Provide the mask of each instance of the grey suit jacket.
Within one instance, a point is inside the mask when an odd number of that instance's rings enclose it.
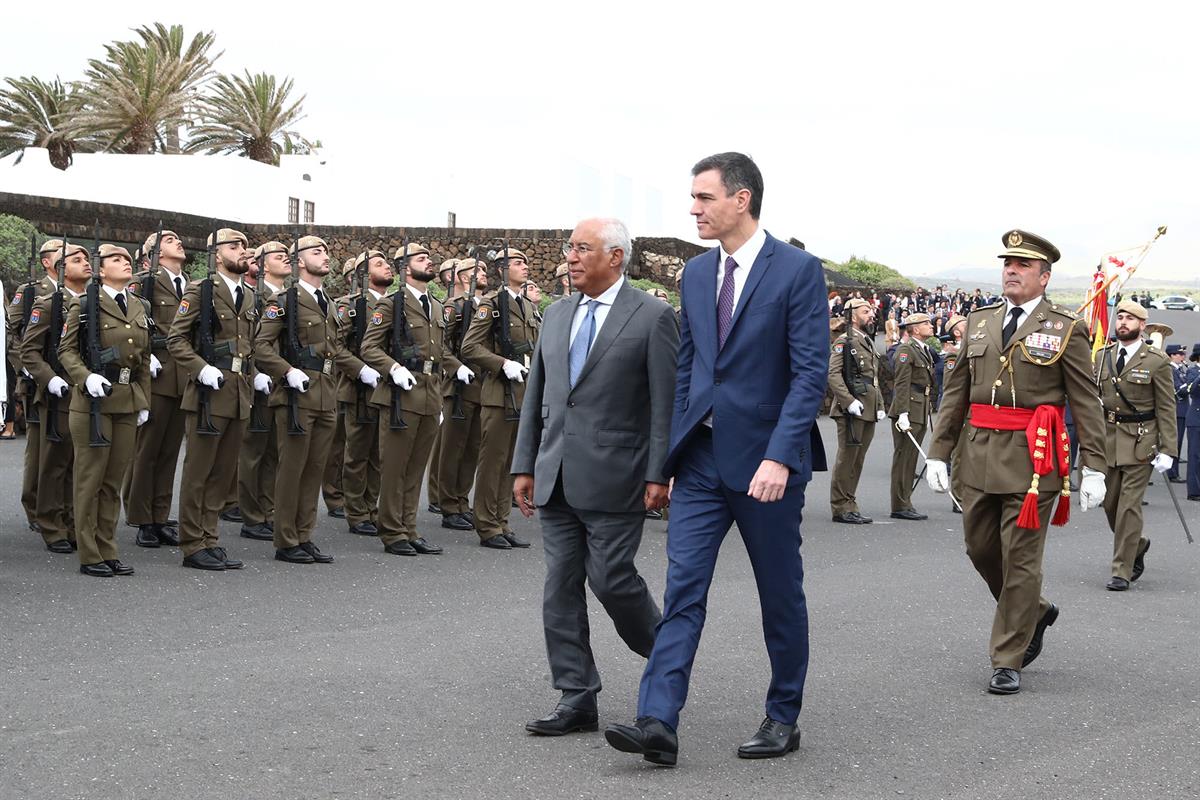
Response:
[[[679,333],[672,307],[630,285],[626,279],[597,335],[575,387],[570,387],[568,360],[571,324],[582,295],[566,297],[549,306],[530,366],[511,473],[535,475],[535,505],[547,505],[560,471],[565,500],[578,510],[630,512],[642,510],[646,482],[668,483],[662,470],[668,449]]]

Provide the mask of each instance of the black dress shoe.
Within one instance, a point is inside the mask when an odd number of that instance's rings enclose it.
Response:
[[[312,564],[315,560],[312,556],[299,546],[293,547],[276,549],[275,556],[276,560],[297,564]]]
[[[1179,477],[1171,477],[1169,479],[1170,483],[1181,484],[1186,483],[1186,479]]]
[[[322,553],[316,545],[310,541],[299,544],[301,549],[313,558],[316,563],[334,563],[334,556]]]
[[[47,550],[54,553],[67,554],[74,552],[74,549],[71,544],[67,539],[60,539],[46,544]]]
[[[202,570],[220,571],[226,569],[224,559],[217,556],[208,549],[201,549],[189,555],[185,556],[182,562],[182,566]]]
[[[1123,578],[1116,576],[1112,576],[1105,587],[1111,591],[1123,591],[1128,590],[1130,586],[1130,582]]]
[[[1144,537],[1139,543],[1139,547],[1132,568],[1131,582],[1137,581],[1141,577],[1145,570],[1144,557],[1150,547],[1150,540]]]
[[[171,526],[166,524],[155,525],[156,537],[161,545],[177,547],[179,544],[179,536],[177,528]]]
[[[961,514],[963,513],[960,507],[957,505],[952,504],[951,511],[956,514]]]
[[[385,552],[393,555],[412,556],[418,555],[417,551],[409,541],[405,539],[401,539],[389,544],[385,544]]]
[[[259,523],[251,526],[243,525],[239,534],[245,538],[263,541],[273,541],[273,533],[266,523]]]
[[[157,526],[152,524],[140,525],[135,540],[137,546],[149,548],[157,548],[161,546],[157,533]]]
[[[988,693],[1005,695],[1014,694],[1020,691],[1020,671],[1009,668],[996,668],[994,672],[989,684]]]
[[[369,521],[363,521],[349,526],[349,533],[366,536],[378,536],[378,530],[376,526]]]
[[[40,524],[35,521],[30,521],[28,524],[30,531],[37,533],[41,533],[42,531]]]
[[[443,514],[443,510],[439,504],[432,502],[430,502],[427,507],[428,511],[435,514]]]
[[[750,759],[778,757],[799,749],[800,731],[797,725],[788,725],[766,717],[753,737],[738,748],[737,753],[738,757]]]
[[[462,511],[462,515],[473,527],[476,521],[473,511],[468,510],[463,512]]]
[[[222,511],[219,516],[222,520],[234,522],[243,522],[243,516],[240,507],[235,505],[228,508]]]
[[[458,513],[443,515],[442,520],[441,527],[448,529],[466,531],[473,530],[474,526],[472,522],[467,519],[464,514]]]
[[[655,509],[645,511],[645,518],[652,520],[662,520],[663,516],[661,510]]]
[[[178,519],[168,518],[164,524],[169,527],[178,528],[179,524]]]
[[[508,539],[502,534],[497,534],[493,536],[480,541],[481,546],[494,549],[507,550],[513,549]]]
[[[437,555],[443,553],[443,548],[437,545],[430,543],[422,537],[410,541],[410,544],[416,552],[422,555]]]
[[[229,557],[226,551],[223,547],[208,548],[208,550],[213,556],[223,561],[225,569],[230,570],[243,569],[244,563],[240,560],[234,559]]]
[[[105,564],[109,567],[113,574],[117,576],[126,576],[133,575],[135,571],[134,568],[124,565],[120,560],[115,559],[111,560],[105,560]]]
[[[673,767],[677,763],[678,745],[677,734],[659,719],[652,717],[639,717],[633,726],[614,724],[607,726],[605,730],[605,738],[609,745],[622,752],[643,754],[643,759],[652,763]]]
[[[1190,501],[1200,501],[1200,495],[1188,495],[1187,498]]]
[[[339,508],[329,509],[327,512],[328,516],[338,519],[346,519],[346,514],[344,508],[338,507]]]
[[[520,538],[516,534],[511,531],[505,531],[502,535],[513,548],[528,548],[531,546],[529,542]]]
[[[598,719],[596,711],[585,711],[560,704],[551,712],[545,716],[526,723],[525,728],[530,733],[546,736],[560,736],[578,731],[593,732],[598,730]]]
[[[92,564],[81,564],[79,569],[80,573],[86,575],[94,577],[113,577],[114,573],[107,563],[103,562]]]
[[[1022,668],[1029,665],[1039,656],[1042,649],[1045,630],[1055,622],[1059,615],[1059,608],[1052,603],[1049,608],[1038,622],[1033,636],[1028,646],[1022,662]]]
[[[873,520],[863,517],[855,512],[845,512],[833,515],[832,520],[837,523],[858,525],[865,524],[870,524]]]
[[[928,519],[927,515],[916,512],[913,508],[899,510],[890,513],[891,518],[915,521],[920,521]]]

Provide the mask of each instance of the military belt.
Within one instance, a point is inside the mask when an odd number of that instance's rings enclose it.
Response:
[[[1128,414],[1124,414],[1113,411],[1106,411],[1106,420],[1110,423],[1137,423],[1153,421],[1156,417],[1156,413],[1151,411]]]
[[[921,391],[927,398],[930,394],[930,386],[926,385],[916,384],[914,383],[910,385],[914,390]]]
[[[405,368],[415,373],[419,373],[427,375],[433,375],[438,362],[431,360],[422,360],[410,359],[401,362]]]
[[[111,382],[122,385],[128,385],[137,380],[140,376],[140,370],[124,367],[118,364],[107,364],[103,366],[102,375]]]
[[[243,374],[246,359],[240,356],[236,356],[230,354],[217,357],[211,365],[219,369],[226,370],[238,374]]]
[[[308,354],[302,354],[298,360],[298,362],[295,366],[301,369],[321,372],[327,375],[331,375],[332,371],[333,363],[332,359],[324,359],[319,356]]]

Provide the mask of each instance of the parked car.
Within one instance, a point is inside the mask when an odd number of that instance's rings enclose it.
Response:
[[[1178,295],[1168,295],[1155,300],[1150,303],[1152,308],[1162,310],[1179,310],[1196,311],[1200,310],[1200,306],[1189,297]]]

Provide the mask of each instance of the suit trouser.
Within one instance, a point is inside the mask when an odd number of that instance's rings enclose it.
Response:
[[[837,455],[830,483],[830,500],[833,516],[858,511],[856,492],[866,454],[875,433],[876,423],[848,415],[836,417],[838,444]],[[850,425],[861,442],[855,445],[850,444],[848,434]]]
[[[37,495],[39,475],[40,455],[41,423],[28,421],[30,406],[26,408],[26,444],[24,458],[21,502],[29,522],[36,522],[37,516]]]
[[[444,422],[439,425],[431,451],[427,474],[427,496],[430,503],[441,505],[443,492],[438,466],[439,467],[441,456],[441,449],[444,431]]]
[[[1173,466],[1166,472],[1166,479],[1179,479],[1180,475],[1180,468],[1183,460],[1184,450],[1183,444],[1186,433],[1186,416],[1177,416],[1177,451],[1180,456],[1174,460]]]
[[[300,426],[305,430],[305,434],[291,435],[286,433],[288,426],[288,406],[274,406],[278,451],[275,491],[274,545],[278,549],[290,548],[311,540],[316,521],[318,497],[321,491],[323,477],[336,426],[336,414],[332,409],[324,411],[299,407],[296,414]]]
[[[562,703],[577,709],[594,711],[601,684],[590,644],[590,634],[585,586],[585,580],[612,620],[619,636],[632,651],[644,657],[650,656],[661,614],[634,562],[642,539],[645,511],[613,512],[574,509],[567,504],[558,480],[548,504],[539,508],[547,570],[543,596],[543,619],[548,658],[554,687],[562,692]]]
[[[42,424],[29,429],[27,435],[40,435],[36,508],[36,521],[41,529],[41,535],[46,543],[67,539],[71,541],[75,540],[73,513],[73,493],[72,489],[74,452],[69,420],[69,396],[58,400],[55,421],[60,440],[57,444],[46,439],[50,412],[43,403],[39,408]]]
[[[69,426],[74,448],[74,498],[76,539],[80,564],[93,564],[118,558],[115,530],[121,507],[121,484],[127,466],[135,450],[136,414],[100,414],[100,432],[112,443],[107,447],[90,447],[90,412],[72,410],[69,414]]]
[[[1112,575],[1129,580],[1132,576],[1133,563],[1142,540],[1143,524],[1142,502],[1152,471],[1152,465],[1148,464],[1109,466],[1105,473],[1106,492],[1103,504],[1110,528],[1114,534],[1114,545],[1112,565]]]
[[[794,724],[801,708],[809,654],[807,610],[803,588],[800,524],[804,500],[804,484],[788,485],[782,500],[764,504],[722,484],[717,469],[710,435],[698,432],[681,459],[675,476],[667,544],[668,568],[662,620],[658,626],[654,647],[641,680],[638,716],[652,716],[675,728],[686,699],[691,671],[706,614],[707,596],[720,547],[731,525],[736,522],[753,567],[761,607],[764,636],[773,673],[766,696],[766,715],[784,724]]]
[[[438,428],[436,415],[423,415],[403,409],[402,417],[408,427],[401,430],[390,430],[390,414],[381,411],[378,427],[379,433],[381,485],[377,523],[380,538],[386,546],[402,539],[412,540],[421,537],[416,528],[416,512],[420,499],[421,483]]]
[[[137,430],[135,451],[130,469],[130,476],[124,496],[127,522],[132,525],[165,524],[169,517],[172,503],[176,468],[185,430],[185,413],[180,406],[180,398],[156,394],[151,394],[150,420]]]
[[[1047,531],[1062,486],[1058,479],[1044,482],[1055,486],[1040,492],[1038,502],[1040,529],[1036,531],[1016,527],[1025,494],[988,494],[969,485],[964,486],[962,496],[964,536],[968,556],[997,601],[989,646],[993,668],[1021,669],[1023,658],[1037,624],[1051,604],[1041,596],[1043,573],[1042,563]]]
[[[212,416],[212,425],[220,431],[220,435],[202,435],[197,432],[198,413],[187,411],[186,428],[187,445],[181,481],[179,508],[179,529],[180,547],[185,557],[201,550],[219,546],[219,514],[227,506],[229,473],[237,466],[246,420]]]
[[[344,507],[343,480],[343,456],[345,445],[346,428],[343,414],[339,410],[336,414],[335,431],[326,458],[324,468],[321,492],[327,509],[332,510]]]
[[[359,422],[355,403],[344,406],[342,418],[345,431],[345,439],[342,462],[342,488],[347,523],[351,526],[364,522],[375,522],[381,485],[378,413],[376,408],[364,404],[364,422]]]
[[[1187,456],[1188,460],[1187,475],[1188,497],[1200,496],[1200,427],[1194,426],[1186,427],[1187,435]]]
[[[912,508],[912,496],[919,457],[919,452],[907,434],[895,429],[895,422],[891,423],[894,449],[891,471],[891,511],[895,512]],[[920,424],[912,424],[910,432],[919,444],[923,442],[927,426]]]
[[[474,505],[475,529],[482,541],[507,531],[512,504],[513,477],[510,473],[512,457],[519,422],[505,420],[505,408],[497,406],[482,406],[480,414],[481,435],[475,484],[475,501]]]
[[[477,469],[480,446],[480,405],[464,399],[460,402],[465,420],[452,419],[453,398],[446,398],[443,407],[444,419],[441,430],[441,457],[436,461],[443,514],[460,514],[471,510],[470,493]]]
[[[238,465],[238,502],[243,518],[243,525],[250,526],[267,522],[274,517],[274,497],[278,452],[274,414],[264,408],[263,415],[266,419],[267,432],[248,432],[248,426],[240,449]]]

